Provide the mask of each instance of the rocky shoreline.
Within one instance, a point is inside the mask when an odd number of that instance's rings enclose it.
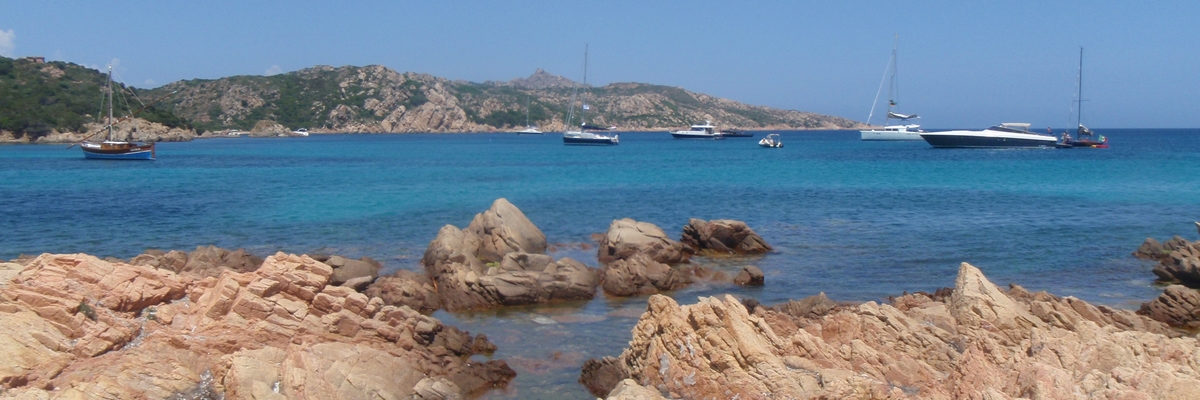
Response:
[[[655,225],[630,219],[615,220],[597,239],[598,269],[569,258],[552,259],[543,232],[506,199],[499,199],[462,229],[446,224],[429,244],[421,263],[425,269],[380,276],[381,265],[367,257],[355,260],[333,255],[275,254],[265,258],[209,246],[191,252],[150,250],[129,260],[101,259],[86,254],[47,254],[0,264],[0,351],[9,361],[0,367],[0,398],[349,398],[442,399],[472,397],[509,384],[517,373],[503,360],[489,357],[497,348],[484,334],[472,335],[427,315],[434,310],[461,311],[595,298],[601,290],[605,296],[651,296],[623,354],[583,363],[579,381],[595,396],[613,398],[1063,398],[1067,397],[1200,398],[1200,344],[1188,330],[1200,326],[1200,297],[1193,288],[1175,284],[1137,312],[1092,305],[1074,298],[993,285],[980,270],[963,262],[954,288],[898,296],[885,303],[838,304],[821,295],[768,307],[751,299],[717,295],[686,306],[663,294],[700,281],[732,281],[727,275],[688,262],[691,258],[772,252],[772,247],[741,221],[690,219],[676,241]],[[1150,238],[1136,254],[1158,260],[1165,270],[1189,272],[1199,267],[1200,243],[1177,238],[1164,245]],[[747,285],[767,285],[759,268],[746,264],[732,282]]]

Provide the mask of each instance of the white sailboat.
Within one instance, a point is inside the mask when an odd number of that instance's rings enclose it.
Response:
[[[898,105],[899,92],[896,80],[897,70],[897,58],[898,38],[897,34],[895,45],[884,76],[889,82],[888,110],[883,128],[860,131],[862,141],[899,141],[922,140],[919,124],[907,124],[907,120],[919,118],[916,114],[903,114],[893,111],[893,107]],[[883,82],[881,79],[881,84],[867,120],[868,126],[874,113],[874,109],[882,89]],[[893,119],[901,122],[898,124],[890,124]]]
[[[530,101],[529,96],[527,96],[526,119],[526,129],[516,132],[519,134],[543,134],[543,132],[539,130],[536,126],[530,125],[529,120],[529,115]]]
[[[563,135],[563,140],[565,145],[615,145],[619,144],[619,140],[618,135],[610,135],[600,132],[613,129],[613,127],[606,128],[587,124],[584,116],[589,107],[586,101],[587,52],[587,47],[585,44],[585,59],[583,81],[585,87],[585,91],[581,98],[581,104],[580,124],[578,130],[572,130],[568,129]],[[573,93],[571,108],[568,114],[567,126],[570,127],[573,119],[574,101],[574,95]]]

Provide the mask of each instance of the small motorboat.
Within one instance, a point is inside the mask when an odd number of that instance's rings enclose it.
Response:
[[[778,134],[769,134],[763,138],[759,141],[759,145],[763,147],[774,148],[779,148],[783,147],[783,143],[782,143]]]
[[[305,128],[300,128],[298,129],[293,131],[290,133],[294,136],[298,136],[305,137],[309,136],[309,131]]]

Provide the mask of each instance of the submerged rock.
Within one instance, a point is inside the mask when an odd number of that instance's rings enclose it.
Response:
[[[733,282],[738,285],[749,286],[763,286],[765,282],[765,277],[761,269],[755,266],[745,266],[735,277]]]
[[[33,398],[168,398],[174,396],[222,396],[229,398],[369,398],[379,393],[400,398],[418,394],[417,385],[426,378],[443,379],[421,387],[424,394],[452,388],[459,397],[507,384],[515,374],[503,361],[470,362],[470,355],[495,349],[482,335],[473,337],[405,306],[390,306],[345,287],[329,285],[332,268],[308,257],[278,253],[266,259],[254,272],[221,271],[218,275],[198,280],[182,279],[172,271],[149,266],[107,262],[88,255],[42,255],[26,266],[9,284],[0,288],[0,348],[6,361],[0,364],[0,383],[6,395]]]
[[[743,222],[734,220],[714,220],[708,221],[692,218],[686,226],[684,226],[681,241],[691,253],[711,255],[740,254],[760,254],[774,250],[771,246]]]
[[[952,294],[932,296],[920,293],[897,297],[892,304],[864,303],[854,306],[834,306],[820,300],[791,312],[757,306],[752,314],[733,296],[702,298],[697,304],[681,306],[668,296],[651,296],[647,311],[633,329],[629,346],[618,358],[598,364],[620,369],[606,372],[600,380],[595,373],[580,377],[596,393],[613,390],[611,377],[626,376],[642,386],[681,398],[1009,398],[1017,397],[1074,398],[1081,393],[1104,398],[1199,398],[1200,374],[1193,356],[1200,351],[1196,338],[1185,337],[1161,323],[1131,312],[1095,306],[1070,297],[1060,298],[1042,292],[1030,293],[1016,285],[1005,291],[990,283],[977,268],[963,263]]]

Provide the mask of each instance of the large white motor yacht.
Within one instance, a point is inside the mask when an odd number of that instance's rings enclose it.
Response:
[[[708,121],[703,124],[692,125],[689,130],[671,131],[669,132],[674,138],[681,139],[716,139],[724,137],[720,132],[716,131],[714,126]]]
[[[1030,123],[1004,123],[982,130],[959,130],[932,132],[923,132],[919,135],[935,148],[984,148],[1007,147],[1055,147],[1057,140],[1054,136],[1034,133],[1029,131]]]

